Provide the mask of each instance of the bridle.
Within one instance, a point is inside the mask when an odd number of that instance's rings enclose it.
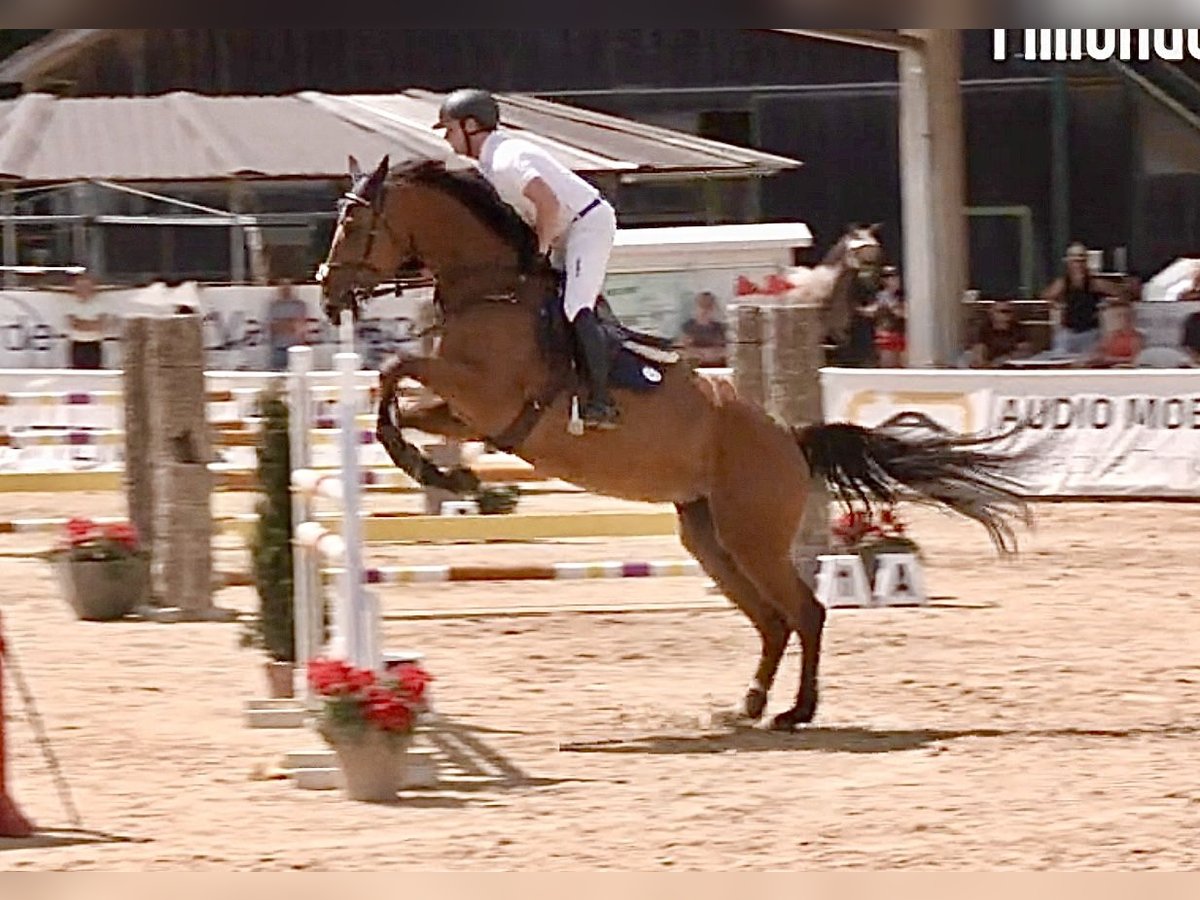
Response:
[[[391,280],[391,274],[379,269],[370,259],[376,238],[381,230],[385,231],[397,246],[401,246],[381,210],[386,187],[381,184],[378,195],[372,202],[352,191],[343,194],[341,200],[342,208],[339,218],[339,226],[344,224],[351,210],[357,207],[365,207],[371,210],[370,228],[362,255],[358,260],[332,262],[328,260],[321,263],[316,272],[315,281],[322,285],[332,272],[339,270],[350,270],[356,275],[366,272],[373,276],[377,285]],[[369,296],[376,296],[375,289],[353,287],[350,294],[357,299]],[[380,293],[387,293],[397,289],[389,286]]]

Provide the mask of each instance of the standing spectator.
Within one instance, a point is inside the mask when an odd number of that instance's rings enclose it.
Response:
[[[285,371],[288,366],[288,348],[305,344],[305,332],[307,325],[307,308],[303,301],[298,298],[291,282],[285,279],[279,283],[277,294],[270,303],[268,310],[270,353],[270,368],[274,371]]]
[[[727,365],[727,352],[726,325],[717,318],[717,304],[715,296],[710,292],[704,291],[697,294],[694,301],[695,313],[682,324],[680,342],[683,347],[683,355],[697,367],[722,367]]]
[[[1072,243],[1065,254],[1063,274],[1054,280],[1042,295],[1043,299],[1050,303],[1058,318],[1054,339],[1054,351],[1064,354],[1079,357],[1088,357],[1094,352],[1101,338],[1100,315],[1103,298],[1130,299],[1122,287],[1109,280],[1093,276],[1087,268],[1087,249],[1082,243]]]
[[[102,369],[102,348],[106,317],[96,309],[95,299],[97,291],[94,281],[86,274],[73,275],[70,292],[72,299],[68,301],[68,310],[66,318],[69,344],[69,367],[76,369]]]
[[[906,315],[905,300],[900,275],[897,267],[888,265],[881,270],[883,287],[876,295],[875,328],[874,342],[881,368],[896,368],[904,366],[906,349]]]

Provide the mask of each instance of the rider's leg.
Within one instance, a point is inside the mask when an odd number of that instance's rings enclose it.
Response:
[[[566,236],[564,251],[565,286],[563,303],[566,317],[573,325],[577,339],[585,357],[589,384],[589,398],[582,411],[585,426],[603,428],[615,427],[620,415],[608,392],[607,383],[609,364],[602,330],[595,312],[595,305],[603,284],[616,230],[615,213],[607,203],[602,203],[573,224]]]

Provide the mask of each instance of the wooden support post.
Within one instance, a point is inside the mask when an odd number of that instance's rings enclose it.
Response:
[[[907,49],[900,53],[900,142],[905,281],[909,310],[909,357],[911,366],[952,366],[961,350],[962,298],[967,286],[967,230],[965,206],[965,173],[960,86],[961,60],[961,35],[953,29],[903,29],[902,34],[921,38],[924,50]]]

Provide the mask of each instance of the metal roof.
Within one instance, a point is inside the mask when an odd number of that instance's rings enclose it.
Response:
[[[449,156],[449,146],[432,127],[443,94],[412,89],[396,94],[335,95],[312,91],[284,96],[207,96],[184,91],[150,97],[61,98],[36,92],[0,103],[0,180],[41,183],[97,178],[119,181],[190,181],[239,178],[336,178],[344,176],[350,152],[367,165],[390,153],[393,164],[411,159]],[[770,174],[802,165],[797,160],[709,140],[676,131],[522,95],[498,95],[505,126],[540,144],[571,169],[586,174],[612,173],[628,177],[741,176]]]

